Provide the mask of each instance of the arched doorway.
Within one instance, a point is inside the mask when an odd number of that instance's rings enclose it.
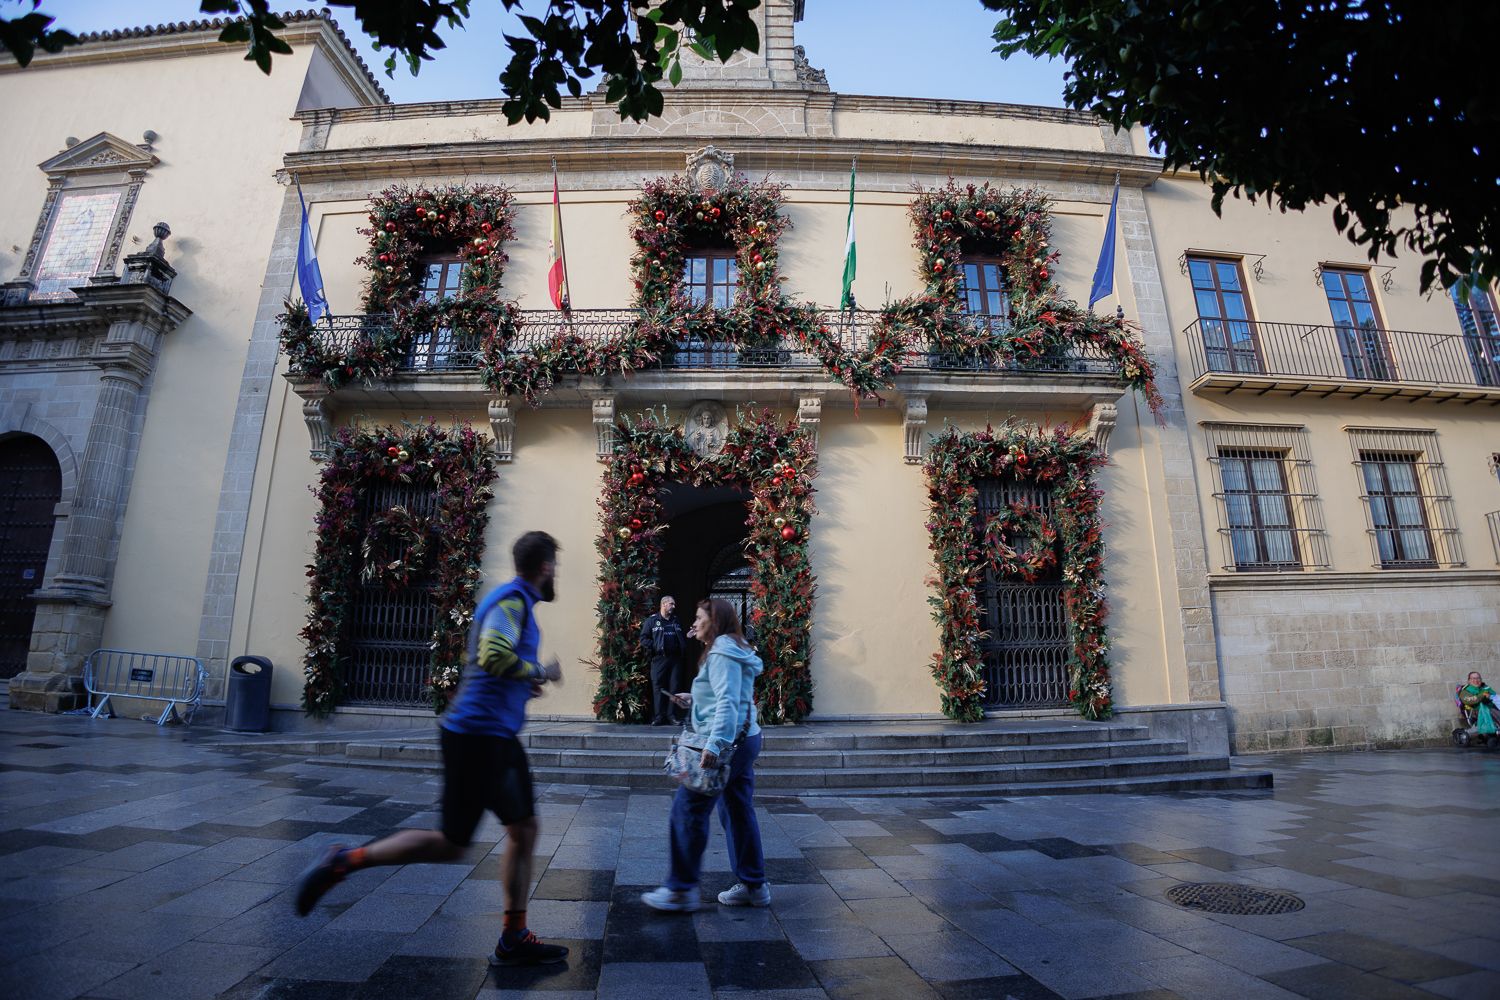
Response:
[[[26,669],[36,608],[31,594],[42,586],[55,520],[55,509],[61,497],[61,469],[52,449],[40,438],[30,435],[18,435],[0,440],[0,679],[13,677]]]

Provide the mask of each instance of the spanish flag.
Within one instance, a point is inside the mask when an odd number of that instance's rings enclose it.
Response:
[[[549,260],[548,281],[550,298],[555,308],[567,312],[570,308],[569,288],[567,278],[559,193],[555,160],[553,164],[554,185],[553,206],[549,244]]]

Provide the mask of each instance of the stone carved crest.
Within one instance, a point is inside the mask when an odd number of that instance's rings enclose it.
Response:
[[[727,439],[728,427],[727,413],[720,403],[709,399],[694,404],[688,413],[684,428],[685,440],[689,447],[701,458],[709,458],[720,454]]]
[[[687,176],[702,190],[717,190],[725,186],[733,175],[734,169],[734,156],[711,145],[707,145],[686,156]]]

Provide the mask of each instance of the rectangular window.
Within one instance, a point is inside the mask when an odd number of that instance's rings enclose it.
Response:
[[[988,258],[974,258],[963,263],[961,292],[965,309],[971,316],[982,317],[992,327],[1009,327],[1011,305],[1004,278],[1004,272],[998,259]]]
[[[71,288],[84,284],[96,273],[106,248],[122,194],[119,189],[68,191],[58,198],[44,246],[32,277],[34,288],[30,298],[52,300],[73,298]]]
[[[1381,322],[1368,271],[1345,268],[1323,267],[1321,271],[1323,286],[1337,332],[1341,355],[1346,375],[1352,379],[1387,381],[1395,379],[1395,368],[1386,335]]]
[[[409,349],[407,368],[414,370],[429,370],[450,368],[469,364],[478,345],[460,345],[454,331],[446,326],[435,330],[421,331],[414,335]],[[460,291],[465,262],[456,256],[426,257],[420,265],[422,275],[421,296],[422,301],[435,302],[456,297]]]
[[[1454,285],[1451,292],[1459,318],[1466,351],[1478,385],[1500,387],[1500,320],[1497,316],[1495,297],[1491,291],[1480,289],[1472,290],[1467,302],[1460,300],[1458,286]]]
[[[1451,496],[1434,431],[1375,428],[1349,428],[1376,567],[1390,569],[1429,568],[1464,565]]]
[[[732,251],[711,252],[701,251],[688,256],[685,262],[685,284],[689,300],[696,307],[706,303],[717,309],[727,309],[733,306],[738,287],[739,275],[737,258]]]
[[[1209,422],[1203,424],[1208,440],[1209,461],[1213,470],[1225,569],[1242,572],[1295,571],[1312,568],[1325,569],[1329,564],[1327,537],[1304,426],[1230,424]]]
[[[1209,369],[1215,371],[1258,373],[1264,371],[1255,326],[1245,291],[1239,259],[1187,256],[1187,262]]]

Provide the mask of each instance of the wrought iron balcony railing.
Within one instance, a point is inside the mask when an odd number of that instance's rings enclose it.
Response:
[[[1119,375],[1120,361],[1093,344],[1075,344],[1056,354],[996,363],[982,359],[946,354],[933,343],[910,344],[902,366],[907,369],[957,373],[990,373],[1093,374],[1113,378]],[[678,342],[673,351],[659,359],[656,369],[687,370],[758,369],[819,369],[820,359],[793,342],[753,347],[740,347],[697,337]],[[637,310],[574,310],[570,313],[546,310],[521,310],[518,329],[508,349],[513,352],[533,350],[560,339],[575,337],[592,344],[624,336],[641,315]],[[398,369],[412,373],[475,370],[479,365],[479,342],[475,336],[447,329],[414,337]],[[328,316],[314,328],[325,348],[342,351],[390,326],[391,318],[385,314]],[[869,345],[880,313],[872,311],[843,312],[828,310],[820,314],[822,321],[847,350],[858,351]],[[1008,322],[997,317],[991,322]]]
[[[1243,376],[1246,384],[1291,380],[1397,383],[1421,386],[1470,386],[1500,389],[1500,339],[1479,335],[1449,335],[1348,326],[1296,324],[1224,319],[1198,319],[1185,330],[1191,348],[1194,379],[1224,382]]]

